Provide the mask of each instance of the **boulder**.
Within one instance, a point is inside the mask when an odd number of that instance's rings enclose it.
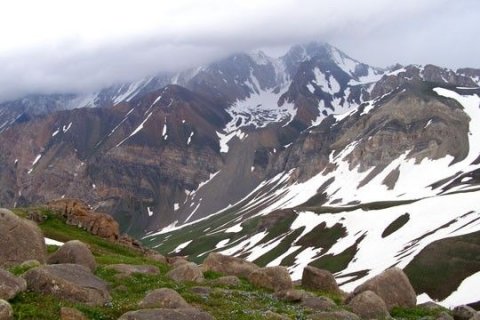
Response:
[[[389,313],[386,305],[384,301],[376,294],[372,291],[367,290],[362,292],[354,297],[350,302],[349,305],[352,311],[363,319],[383,319],[389,317]]]
[[[466,305],[462,305],[454,308],[452,312],[453,318],[456,320],[469,320],[473,318],[477,315],[477,311],[471,307],[470,307]]]
[[[220,277],[211,281],[211,285],[216,286],[236,287],[240,285],[241,283],[240,279],[236,276],[222,276],[224,277]]]
[[[203,262],[203,267],[204,271],[212,271],[221,273],[227,275],[232,275],[240,277],[247,277],[252,272],[259,269],[259,267],[253,263],[244,260],[240,258],[228,256],[217,253],[210,253],[207,258]]]
[[[139,307],[143,309],[152,308],[167,308],[172,309],[185,308],[189,308],[190,306],[183,298],[183,297],[174,290],[167,288],[161,288],[149,292],[139,304]]]
[[[81,265],[69,264],[59,264],[55,265],[48,265],[35,268],[28,271],[23,276],[27,283],[27,288],[34,292],[51,294],[59,298],[74,302],[82,303],[93,306],[102,305],[111,302],[111,297],[108,291],[106,283],[92,274],[89,269]]]
[[[200,283],[204,281],[204,277],[201,268],[197,265],[193,263],[185,263],[181,264],[172,270],[167,273],[167,277],[177,282],[193,282]]]
[[[167,263],[171,265],[172,266],[178,266],[182,264],[189,263],[189,262],[186,257],[182,256],[169,256],[171,257],[166,257]]]
[[[214,320],[214,318],[207,313],[193,308],[173,309],[164,309],[158,308],[156,309],[144,309],[136,311],[131,311],[126,313],[121,316],[118,320]]]
[[[17,265],[27,260],[35,259],[42,263],[45,263],[47,254],[43,236],[41,231],[36,224],[28,220],[20,218],[9,210],[5,209],[0,209],[0,244],[1,248],[0,253],[0,267],[8,268],[14,265]]]
[[[320,269],[312,266],[308,266],[304,268],[302,276],[302,287],[315,290],[336,294],[341,294],[339,287],[332,273],[326,270]]]
[[[398,268],[390,268],[359,286],[353,291],[353,297],[365,291],[369,290],[375,292],[385,303],[390,312],[395,306],[402,307],[412,308],[416,306],[416,294],[408,278],[402,270]]]
[[[275,291],[280,291],[287,290],[293,288],[293,284],[290,275],[285,267],[279,266],[271,267],[261,268],[254,271],[249,274],[248,279],[253,285],[263,288],[269,289]]]
[[[346,311],[334,311],[330,312],[321,312],[315,313],[309,316],[308,319],[311,320],[360,320],[359,316],[353,313]]]
[[[95,271],[96,267],[96,262],[94,257],[87,245],[77,240],[73,240],[67,242],[48,258],[47,261],[48,264],[63,264],[68,263],[82,265],[88,268],[93,272]]]
[[[0,268],[0,299],[6,300],[10,300],[14,298],[17,294],[26,290],[27,286],[26,281],[22,278],[18,277],[7,271]]]
[[[60,320],[88,320],[88,319],[83,313],[78,310],[73,308],[63,307],[62,307],[60,311]]]
[[[444,307],[432,301],[428,301],[417,305],[419,307],[430,310],[445,309]]]
[[[274,294],[278,299],[289,302],[300,302],[306,295],[305,291],[301,290],[291,289],[286,289],[288,290],[278,291]]]
[[[159,274],[160,272],[158,267],[157,266],[149,265],[140,265],[120,264],[113,264],[105,267],[105,268],[114,270],[123,276],[130,276],[134,273],[149,274]]]
[[[435,319],[436,320],[454,320],[454,319],[451,315],[444,311],[440,313]]]
[[[197,286],[195,287],[193,287],[189,290],[192,290],[190,291],[198,295],[206,297],[209,296],[212,291],[212,289],[211,287]]]
[[[13,320],[13,310],[11,306],[7,301],[0,299],[0,320]]]
[[[148,258],[157,262],[164,264],[168,264],[167,258],[159,253],[153,253],[149,252],[147,255]]]
[[[329,298],[320,296],[306,295],[302,298],[302,300],[301,305],[306,308],[316,311],[329,311],[333,310],[338,307],[337,306],[333,300]]]

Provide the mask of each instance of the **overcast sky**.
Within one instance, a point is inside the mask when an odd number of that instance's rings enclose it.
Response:
[[[328,42],[360,61],[376,66],[384,67],[398,62],[404,64],[416,63],[421,64],[431,63],[452,68],[467,66],[480,68],[480,0],[317,0],[177,0],[173,1],[153,0],[122,1],[100,0],[19,0],[11,1],[1,0],[2,4],[0,14],[0,100],[11,99],[28,93],[78,92],[92,90],[117,82],[132,80],[164,70],[173,71],[208,62],[234,52],[264,48],[270,54],[280,54],[291,45],[315,40]]]

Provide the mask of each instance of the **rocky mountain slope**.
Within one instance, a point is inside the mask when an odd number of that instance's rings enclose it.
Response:
[[[10,207],[46,202],[62,197],[83,199],[97,209],[115,215],[123,231],[142,238],[144,243],[165,253],[176,252],[198,260],[213,250],[242,257],[262,265],[286,265],[295,280],[307,264],[324,267],[334,272],[343,289],[350,289],[392,266],[404,267],[417,290],[447,305],[478,302],[478,296],[466,296],[469,286],[478,284],[479,259],[478,235],[480,231],[478,203],[480,158],[480,108],[479,71],[474,69],[451,70],[431,65],[395,66],[384,70],[360,63],[328,44],[313,43],[294,47],[277,60],[262,53],[237,54],[211,64],[172,75],[162,75],[102,90],[91,99],[74,95],[42,97],[37,104],[32,97],[2,105],[0,110],[3,126],[0,136],[1,204]],[[70,109],[88,100],[100,108]],[[439,285],[438,276],[449,269],[449,280]],[[432,259],[431,248],[436,248],[444,254]],[[438,273],[424,274],[433,265],[438,266]],[[439,263],[447,256],[455,262],[450,265]]]
[[[399,268],[392,268],[359,286],[349,293],[340,290],[334,277],[330,272],[309,266],[304,269],[301,282],[293,283],[285,267],[271,267],[263,268],[239,258],[226,256],[216,253],[209,254],[200,266],[180,256],[164,256],[146,248],[127,246],[118,240],[104,234],[94,235],[71,224],[61,208],[30,207],[15,210],[16,214],[6,209],[0,209],[1,246],[11,249],[0,253],[0,318],[5,320],[20,319],[79,319],[206,319],[303,319],[307,320],[334,319],[426,319],[444,320],[457,319],[476,319],[478,312],[466,305],[449,310],[432,303],[416,305],[416,295],[407,277]],[[26,232],[32,235],[28,241],[21,241]],[[22,218],[34,219],[38,225]],[[64,209],[75,214],[74,208]],[[115,225],[115,220],[103,225]]]

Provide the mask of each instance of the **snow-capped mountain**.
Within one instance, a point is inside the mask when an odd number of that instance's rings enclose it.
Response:
[[[417,290],[452,306],[463,293],[454,291],[479,282],[480,261],[465,252],[480,252],[480,208],[476,200],[480,194],[480,71],[475,69],[451,70],[431,65],[410,65],[379,69],[359,62],[327,43],[312,43],[293,47],[281,58],[272,58],[261,52],[236,54],[219,61],[171,75],[165,74],[101,90],[91,94],[30,97],[0,106],[3,127],[0,135],[1,169],[0,200],[4,206],[18,206],[66,197],[81,198],[97,208],[115,215],[124,230],[143,238],[144,243],[165,253],[187,254],[198,261],[211,250],[241,256],[262,265],[287,265],[296,279],[305,265],[310,264],[331,269],[346,290],[393,265],[405,268]],[[425,268],[450,271],[449,281],[435,285],[437,272],[427,275],[419,272]]]

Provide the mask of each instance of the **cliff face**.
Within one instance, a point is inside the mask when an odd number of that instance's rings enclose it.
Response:
[[[259,190],[275,199],[284,197],[277,184],[266,191],[265,186],[275,176],[288,173],[290,185],[306,182],[321,173],[329,178],[317,186],[317,199],[338,178],[345,164],[349,172],[359,173],[350,184],[361,187],[376,179],[389,190],[394,190],[400,175],[399,162],[447,161],[442,166],[460,163],[469,157],[472,150],[472,116],[459,101],[434,92],[438,86],[469,97],[477,94],[478,69],[461,69],[456,72],[434,66],[396,66],[388,70],[381,70],[356,61],[337,49],[326,44],[314,43],[295,47],[278,60],[261,53],[236,55],[211,64],[172,75],[161,75],[134,83],[102,90],[93,101],[102,108],[84,108],[48,113],[54,110],[69,109],[78,98],[67,95],[24,99],[1,106],[0,117],[8,117],[14,106],[30,106],[14,121],[5,123],[0,134],[0,200],[4,206],[18,206],[65,197],[80,198],[117,218],[123,230],[138,235],[170,225],[191,222],[234,205]],[[344,204],[359,200],[334,196],[332,191],[323,195],[323,202],[339,201]],[[446,173],[433,182],[451,177]],[[252,214],[263,209],[263,205],[251,210]]]

